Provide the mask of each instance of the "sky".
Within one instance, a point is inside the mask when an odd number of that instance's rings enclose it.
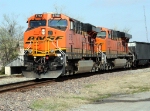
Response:
[[[150,0],[73,0],[22,0],[0,0],[0,24],[3,20],[3,15],[5,14],[11,17],[11,15],[15,15],[16,16],[16,20],[18,24],[24,27],[24,31],[27,27],[27,18],[34,14],[39,14],[45,12],[56,12],[55,7],[59,7],[58,8],[59,13],[61,11],[66,14],[73,18],[77,18],[84,23],[89,23],[96,26],[105,27],[111,29],[116,29],[121,31],[125,29],[129,29],[129,34],[133,35],[132,36],[132,39],[130,41],[150,42],[150,13],[149,15],[150,9]],[[145,11],[145,15],[144,17],[144,13]],[[147,26],[147,30],[146,32],[146,28]]]

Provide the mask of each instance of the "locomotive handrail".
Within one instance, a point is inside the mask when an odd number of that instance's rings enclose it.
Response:
[[[107,63],[106,58],[106,54],[104,54],[101,50],[102,56],[102,57],[101,59],[102,63]]]
[[[53,43],[51,44],[55,46],[53,47],[55,47],[59,50],[63,57],[63,66],[64,68],[66,64],[65,60],[66,62],[66,55],[61,49],[58,45],[58,43],[57,41],[57,45],[56,46],[52,40],[51,42]],[[58,41],[58,38],[57,40]],[[60,57],[59,56],[59,58],[60,58]]]
[[[136,61],[135,60],[135,54],[131,52],[135,52],[131,49],[133,48],[129,49],[129,52],[132,54],[133,58],[132,62]]]
[[[59,52],[60,51],[64,56],[65,54],[61,49],[60,47],[55,45],[53,41],[52,40],[52,44],[57,48],[58,48]],[[57,43],[57,45],[58,45],[58,44]]]
[[[133,58],[132,62],[136,61],[135,60],[135,56],[134,53],[130,52],[132,54]]]
[[[98,48],[97,49],[100,54],[101,52],[101,59],[102,63],[107,63],[106,58],[106,54],[105,54],[101,51],[103,50],[99,48],[100,45],[102,49],[102,43],[100,43],[99,45],[98,43]]]

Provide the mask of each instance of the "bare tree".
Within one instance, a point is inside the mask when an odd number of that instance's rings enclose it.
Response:
[[[59,6],[56,4],[53,5],[54,9],[54,13],[58,13],[57,14],[61,13],[66,14],[65,9],[65,7],[63,6]]]
[[[69,14],[71,13],[66,11],[66,7],[61,5],[62,6],[60,6],[56,4],[53,5],[54,9],[54,13],[58,13],[56,14],[62,13],[73,18],[77,20],[82,21],[84,20],[84,17],[77,15],[76,16],[71,14]]]
[[[11,17],[7,15],[3,15],[3,21],[0,25],[0,59],[2,64],[0,65],[4,65],[9,61],[16,57],[18,53],[17,50],[19,46],[19,39],[20,41],[23,37],[23,27],[19,25],[16,18],[18,16],[12,15]]]
[[[118,26],[116,24],[113,29],[114,30],[118,30]]]
[[[119,32],[119,30],[126,33],[129,33],[131,29],[126,27],[121,30],[116,26],[114,26],[113,30],[118,30]]]
[[[126,28],[126,26],[122,31],[126,33],[129,33],[131,29],[130,28]]]

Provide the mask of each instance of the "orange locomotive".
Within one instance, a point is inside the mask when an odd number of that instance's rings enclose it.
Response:
[[[131,37],[131,35],[121,32],[108,29],[101,27],[96,27],[92,25],[87,23],[83,23],[74,19],[63,14],[42,13],[44,14],[36,14],[30,17],[27,22],[28,23],[28,27],[24,34],[24,47],[25,53],[24,60],[25,66],[22,70],[25,77],[40,78],[56,78],[63,75],[69,75],[79,73],[91,72],[103,70],[107,70],[120,67],[131,67],[132,61],[132,56],[133,55],[129,54],[127,43]]]

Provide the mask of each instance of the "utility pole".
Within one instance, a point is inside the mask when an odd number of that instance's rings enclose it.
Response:
[[[146,34],[147,42],[149,42],[148,38],[148,34],[146,21],[146,17],[145,10],[145,6],[143,6],[144,12],[145,24]]]

